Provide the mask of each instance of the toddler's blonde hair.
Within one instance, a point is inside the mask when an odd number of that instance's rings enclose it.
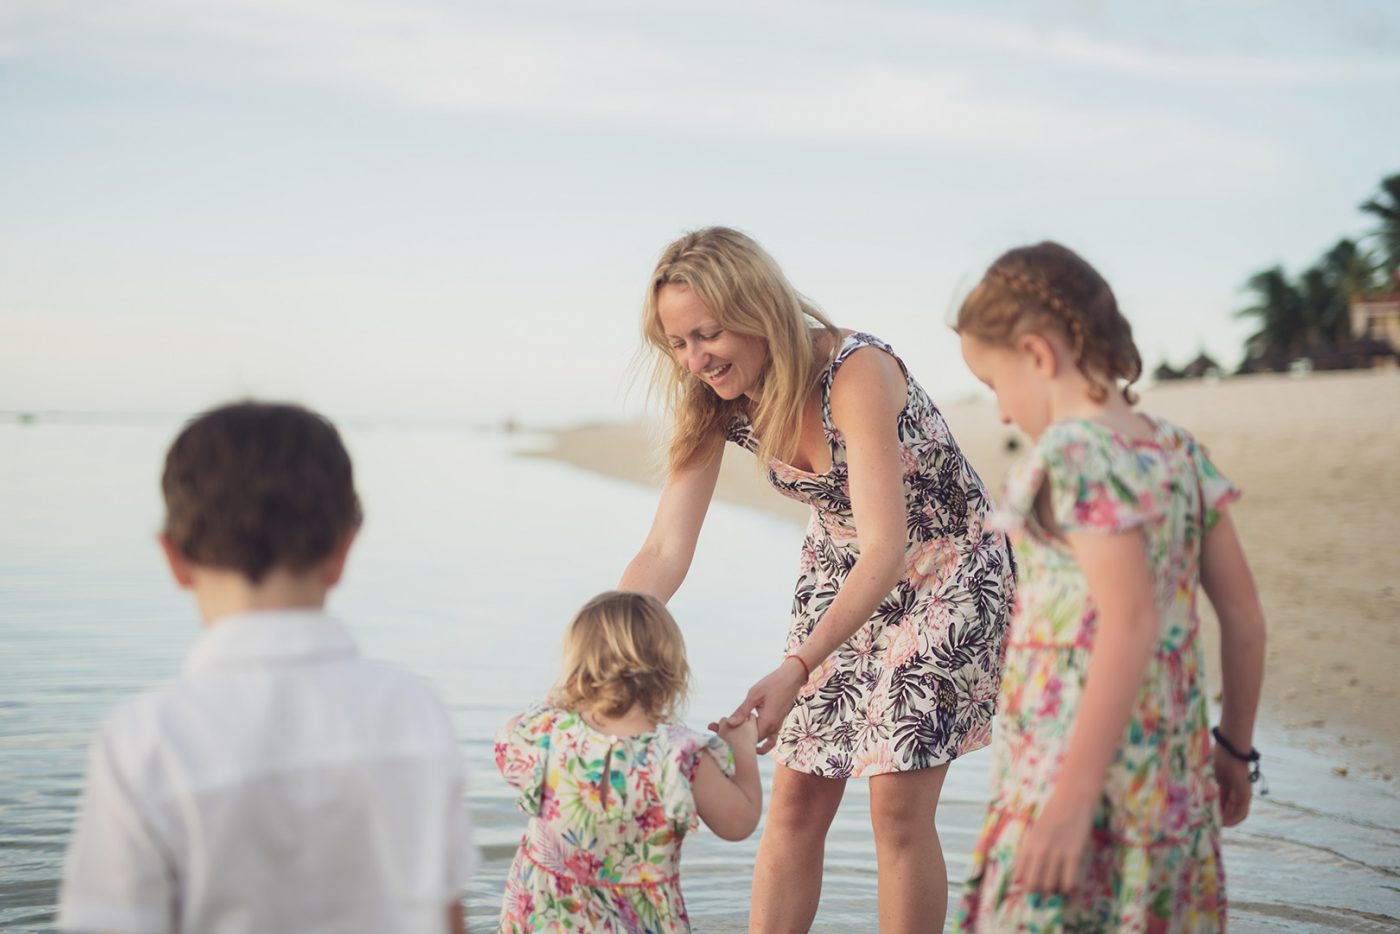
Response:
[[[578,611],[565,636],[562,673],[555,690],[555,701],[561,706],[581,712],[600,712],[609,717],[623,716],[636,703],[651,720],[668,721],[678,715],[689,686],[690,673],[681,630],[663,603],[650,595],[632,592],[608,591],[593,598]]]

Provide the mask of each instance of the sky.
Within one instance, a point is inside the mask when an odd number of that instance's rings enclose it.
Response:
[[[1337,240],[1372,228],[1358,208],[1400,164],[1400,5],[1390,0],[1262,0],[1014,2],[542,0],[476,3],[411,0],[0,0],[0,411],[192,412],[237,396],[296,400],[341,417],[394,417],[556,425],[636,416],[646,403],[635,369],[642,291],[661,248],[688,229],[721,223],[748,231],[775,256],[795,285],[841,324],[890,340],[935,399],[953,401],[977,392],[946,323],[987,264],[1008,247],[1053,237],[1083,253],[1112,283],[1149,368],[1206,352],[1232,365],[1250,325],[1234,318],[1248,276],[1275,263],[1297,273]]]

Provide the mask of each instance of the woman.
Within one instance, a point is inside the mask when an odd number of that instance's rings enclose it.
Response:
[[[1010,563],[1003,535],[984,530],[987,494],[932,403],[887,345],[867,335],[839,330],[792,288],[772,259],[750,238],[728,228],[708,228],[684,236],[666,248],[652,275],[644,307],[644,335],[657,351],[657,382],[667,391],[673,422],[667,480],[648,539],[622,576],[620,587],[670,598],[685,577],[716,482],[726,438],[757,454],[777,491],[812,506],[784,659],[751,689],[733,717],[758,712],[759,752],[773,750],[777,766],[753,882],[751,930],[806,930],[814,919],[820,892],[825,837],[848,778],[870,776],[871,817],[876,841],[881,931],[942,929],[948,881],[933,820],[948,761],[988,742],[1010,593]]]

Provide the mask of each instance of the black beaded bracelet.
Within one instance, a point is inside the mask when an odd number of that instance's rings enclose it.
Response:
[[[1218,727],[1212,727],[1211,732],[1217,743],[1231,756],[1250,765],[1249,778],[1251,783],[1261,782],[1263,777],[1260,767],[1261,755],[1256,748],[1251,748],[1248,753],[1243,753],[1232,744],[1223,734]],[[1260,794],[1265,796],[1268,792],[1267,783],[1261,785]]]

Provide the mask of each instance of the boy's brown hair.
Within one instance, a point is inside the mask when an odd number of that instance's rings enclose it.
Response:
[[[362,518],[350,458],[334,426],[325,418],[297,405],[248,402],[226,405],[199,416],[178,434],[167,455],[161,484],[167,511],[164,532],[183,556],[197,565],[237,570],[256,585],[274,567],[304,572],[328,557],[344,536],[359,528]]]
[[[1053,328],[1070,342],[1076,368],[1091,380],[1123,381],[1122,394],[1129,403],[1136,401],[1130,385],[1141,376],[1142,365],[1129,322],[1121,313],[1110,286],[1091,264],[1070,249],[1051,240],[1007,251],[995,261],[959,309],[955,330],[993,344],[1008,345],[1026,332]],[[1107,397],[1107,391],[1095,382],[1090,396],[1100,403]]]

